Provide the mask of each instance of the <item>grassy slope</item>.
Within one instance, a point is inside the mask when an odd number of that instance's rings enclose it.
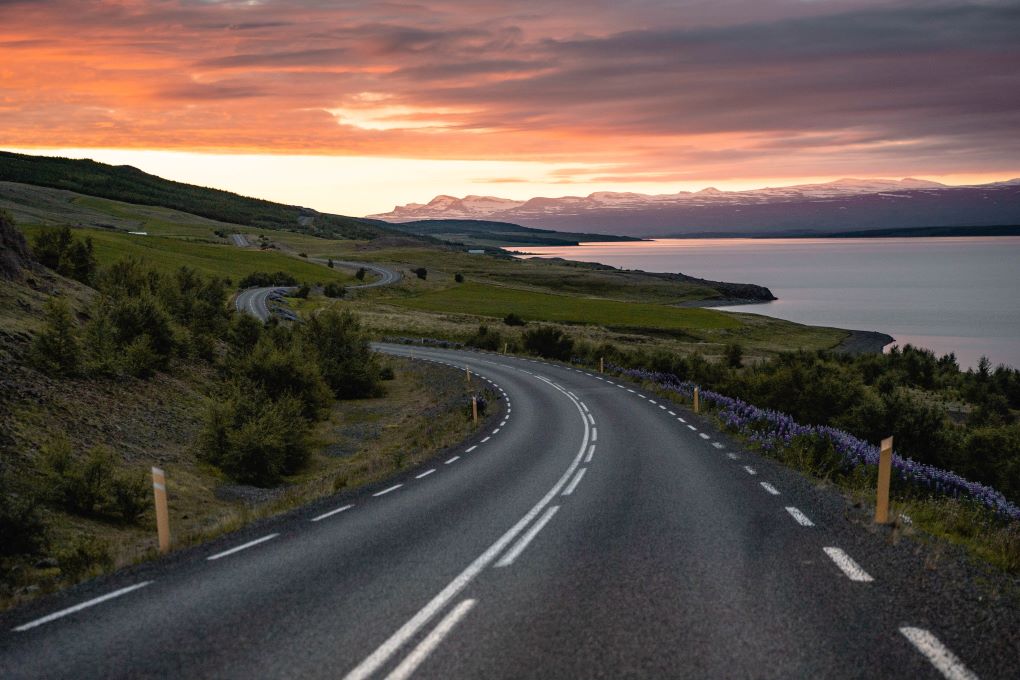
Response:
[[[565,296],[469,282],[458,286],[396,301],[392,304],[424,310],[443,312],[467,313],[500,318],[513,311],[526,319],[572,323],[598,324],[613,328],[646,328],[667,330],[682,329],[730,329],[740,327],[739,321],[719,312],[705,309],[672,307],[643,303]]]
[[[102,230],[83,229],[75,231],[80,235],[92,237],[97,259],[102,266],[127,258],[138,258],[150,267],[168,273],[186,265],[204,275],[231,278],[236,281],[248,274],[261,271],[266,272],[285,271],[306,282],[332,281],[345,282],[353,281],[353,277],[342,271],[329,269],[316,264],[275,252],[236,248],[232,246],[175,239],[167,237],[141,236]],[[42,227],[28,227],[21,229],[30,240]]]

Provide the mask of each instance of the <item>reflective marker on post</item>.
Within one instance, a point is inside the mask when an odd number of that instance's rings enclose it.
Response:
[[[876,523],[885,524],[889,523],[889,498],[893,441],[892,436],[882,440],[880,450],[875,520]]]
[[[159,549],[161,553],[165,553],[169,551],[170,547],[170,535],[165,475],[164,471],[153,466],[152,471],[154,495],[157,525]]]

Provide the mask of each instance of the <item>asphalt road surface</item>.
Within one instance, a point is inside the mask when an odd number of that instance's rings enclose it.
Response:
[[[891,542],[886,535],[847,521],[845,504],[836,494],[737,446],[687,410],[611,378],[561,366],[485,353],[380,345],[382,351],[469,368],[503,394],[498,421],[452,452],[375,487],[329,499],[147,565],[140,565],[0,615],[0,678],[442,678],[1016,678],[1020,651],[1016,610],[978,599],[952,564],[936,567],[909,541]]]
[[[270,317],[269,300],[274,291],[286,292],[296,289],[293,287],[275,287],[248,288],[240,291],[235,299],[235,307],[239,311],[251,314],[264,322]],[[400,273],[376,264],[347,261],[333,261],[336,266],[354,269],[363,268],[375,274],[378,278],[367,283],[344,286],[349,289],[365,289],[389,285],[398,281],[402,278]],[[312,261],[326,264],[326,260],[313,259]]]

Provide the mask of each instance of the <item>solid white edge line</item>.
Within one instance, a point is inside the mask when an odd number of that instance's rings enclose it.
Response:
[[[93,606],[129,593],[151,584],[153,581],[146,581],[126,587],[67,608],[21,625],[14,628],[13,631],[18,632],[22,632]]]
[[[870,582],[875,579],[862,568],[844,551],[837,547],[825,547],[823,550],[849,579],[856,582]]]
[[[205,558],[209,561],[216,560],[233,554],[270,540],[278,536],[278,533],[273,533],[241,545]]]
[[[589,426],[576,400],[572,400],[583,422],[584,434],[578,453],[560,478],[538,503],[483,553],[472,562],[440,592],[357,666],[344,676],[345,680],[364,680],[369,677],[469,584],[474,578],[492,562],[504,549],[556,496],[580,464],[583,455],[589,444]]]
[[[760,482],[760,484],[764,490],[766,490],[769,494],[774,495],[780,495],[779,490],[774,486],[768,482],[763,482]]]
[[[520,556],[530,543],[551,519],[558,510],[560,506],[550,506],[545,512],[520,538],[504,555],[494,566],[498,568],[509,567]]]
[[[397,484],[392,486],[371,495],[374,497],[379,497],[401,488],[404,484]]]
[[[403,660],[393,671],[386,676],[386,680],[407,680],[441,643],[465,615],[473,608],[477,601],[473,599],[468,599],[461,602],[444,617],[437,625]]]
[[[349,504],[333,510],[329,511],[311,519],[310,521],[315,522],[322,520],[334,515],[345,511],[353,507],[353,504]]]
[[[436,471],[435,467],[420,474],[415,477],[417,479],[421,479],[430,475],[434,473]]]
[[[813,521],[808,518],[804,513],[797,508],[792,506],[788,506],[784,508],[801,526],[810,527],[814,526]]]
[[[930,632],[921,628],[905,626],[898,629],[928,661],[948,680],[978,680],[978,676],[967,668],[960,659],[947,648]]]
[[[591,429],[591,440],[593,441],[597,441],[597,428],[593,427]]]
[[[567,496],[571,495],[578,485],[584,476],[586,472],[587,468],[581,468],[577,473],[566,489],[562,492],[561,496]]]

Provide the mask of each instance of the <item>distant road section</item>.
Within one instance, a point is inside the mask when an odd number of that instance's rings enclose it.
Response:
[[[250,244],[246,237],[242,234],[235,233],[230,235],[230,239],[235,246],[240,247],[248,247]]]
[[[277,294],[281,295],[296,288],[292,287],[279,287],[270,287],[251,288],[240,291],[235,300],[235,306],[238,311],[250,314],[263,321],[267,321],[271,313],[269,302]],[[363,268],[379,277],[368,283],[347,286],[348,289],[364,289],[390,285],[400,280],[403,276],[398,272],[376,264],[348,261],[334,261],[335,266],[354,269]],[[313,259],[310,260],[325,265],[327,260]]]

